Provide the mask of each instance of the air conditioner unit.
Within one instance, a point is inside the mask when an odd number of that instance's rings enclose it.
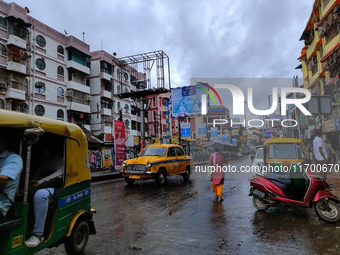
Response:
[[[66,98],[67,97],[69,97],[73,96],[73,91],[71,90],[67,90],[65,93]]]
[[[86,100],[88,101],[92,101],[92,96],[90,95],[86,95]]]
[[[5,88],[7,87],[7,84],[3,82],[0,82],[0,87]]]

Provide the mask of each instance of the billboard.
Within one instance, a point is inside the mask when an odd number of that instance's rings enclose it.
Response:
[[[114,120],[113,127],[114,146],[115,152],[115,169],[119,171],[122,167],[122,163],[126,158],[126,147],[125,130],[125,126],[123,121]]]
[[[171,88],[171,117],[177,117],[190,116],[201,115],[202,107],[202,102],[201,102],[203,94],[207,94],[207,86],[199,84],[193,86],[189,86],[177,88]],[[209,100],[207,100],[206,104],[206,109],[209,109]]]

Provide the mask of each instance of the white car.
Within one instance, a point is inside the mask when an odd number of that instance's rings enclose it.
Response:
[[[255,156],[253,160],[252,166],[258,166],[260,170],[260,164],[263,163],[263,148],[258,148],[256,152]]]

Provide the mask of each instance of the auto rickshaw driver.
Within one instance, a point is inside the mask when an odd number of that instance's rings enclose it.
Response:
[[[12,147],[16,144],[16,140],[18,140],[18,136],[14,137],[10,130],[5,128],[1,128],[0,131],[0,221],[4,220],[7,214],[13,203],[18,186],[19,181],[21,172],[23,167],[23,163],[22,158],[18,155],[12,152]]]

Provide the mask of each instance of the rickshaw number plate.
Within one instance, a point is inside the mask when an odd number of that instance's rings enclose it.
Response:
[[[13,237],[12,244],[12,248],[15,248],[22,245],[23,241],[23,236],[21,235],[19,236],[18,236],[14,238]]]
[[[140,179],[140,175],[130,175],[129,178],[132,179]]]

